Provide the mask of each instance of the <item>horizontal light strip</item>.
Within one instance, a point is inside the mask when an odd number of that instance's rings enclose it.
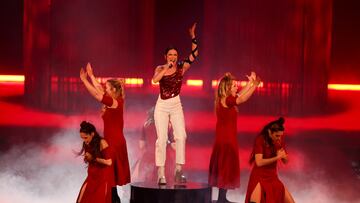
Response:
[[[213,89],[214,88],[218,86],[218,80],[212,80],[211,82],[212,84]]]
[[[144,82],[142,78],[125,78],[125,84],[127,85],[142,86]]]
[[[343,90],[356,91],[360,91],[360,85],[358,84],[328,84],[328,89],[331,90]],[[23,83],[25,79],[24,75],[0,75],[0,82],[10,82]],[[133,86],[143,86],[144,82],[145,81],[141,78],[125,78],[125,81],[126,85]],[[203,80],[187,80],[186,84],[189,86],[203,86]],[[214,88],[218,85],[218,81],[216,80],[212,80],[211,82],[212,84],[213,89]],[[244,81],[240,81],[240,86],[245,86],[243,85],[247,83]],[[106,81],[106,79],[111,79],[109,78],[99,78],[100,81]],[[151,84],[156,86],[160,83],[153,83]],[[261,82],[260,87],[264,86],[263,82]]]
[[[360,91],[360,85],[354,84],[328,84],[328,89],[335,90],[345,90],[356,91]]]
[[[193,86],[202,87],[203,85],[203,80],[199,80],[189,79],[186,81],[186,84],[189,86]]]
[[[0,75],[0,82],[24,82],[25,78],[24,79],[24,75]]]

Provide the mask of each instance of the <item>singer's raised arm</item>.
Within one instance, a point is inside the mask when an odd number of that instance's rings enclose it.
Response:
[[[199,53],[198,48],[198,42],[195,35],[196,23],[194,23],[192,27],[189,29],[189,33],[192,40],[192,49],[191,53],[184,61],[183,70],[183,74],[189,69],[191,65],[195,60]]]

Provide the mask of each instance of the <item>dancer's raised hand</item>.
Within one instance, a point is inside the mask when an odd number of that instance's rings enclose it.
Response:
[[[258,76],[256,76],[256,78],[254,82],[255,85],[258,86],[261,84],[261,78]]]
[[[87,73],[82,67],[80,70],[80,78],[82,81],[87,80]]]
[[[248,75],[245,76],[248,78],[249,82],[254,82],[256,79],[256,73],[255,72],[251,72],[250,76]]]
[[[86,68],[87,73],[89,76],[90,77],[94,76],[92,68],[90,63],[88,61]]]

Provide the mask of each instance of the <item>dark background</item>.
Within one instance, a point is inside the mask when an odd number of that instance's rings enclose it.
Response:
[[[360,56],[360,21],[360,3],[355,0],[334,0],[333,3],[331,50],[331,67],[329,73],[329,83],[359,83],[360,77]],[[153,63],[154,65],[160,63],[162,58],[160,54],[163,50],[170,42],[179,46],[188,52],[189,47],[189,43],[182,44],[188,36],[185,28],[189,27],[193,21],[203,22],[204,8],[204,1],[172,1],[171,6],[165,3],[169,1],[154,0],[153,5],[156,6],[153,26],[154,32],[153,38],[156,43],[153,48]],[[0,1],[0,25],[1,29],[0,36],[0,74],[24,74],[23,57],[23,16],[24,2],[21,0],[13,0],[9,1]],[[137,54],[138,50],[128,54],[140,57],[147,53]],[[136,12],[136,7],[140,5],[137,1],[133,1],[133,12]],[[176,6],[183,8],[174,14],[170,14]],[[199,35],[205,35],[200,31],[203,25],[199,24],[198,31]],[[176,30],[176,34],[171,34],[173,30]],[[222,40],[220,38],[212,40]],[[130,8],[128,12],[132,12]],[[220,30],[217,34],[221,34]]]

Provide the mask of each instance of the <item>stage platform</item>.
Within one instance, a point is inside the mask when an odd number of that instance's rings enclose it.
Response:
[[[173,183],[169,183],[166,185],[159,185],[155,182],[139,182],[135,183],[131,183],[131,194],[130,203],[190,203],[211,203],[211,193],[212,191],[210,186],[204,183],[189,182],[181,185],[177,185]]]

